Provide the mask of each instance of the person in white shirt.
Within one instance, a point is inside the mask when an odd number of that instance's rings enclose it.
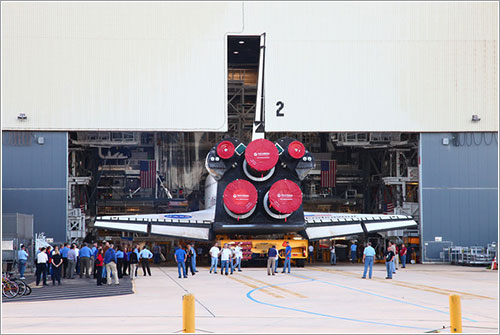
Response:
[[[238,272],[242,272],[241,268],[242,252],[241,241],[240,244],[239,242],[235,248],[235,251],[236,263],[235,267],[238,267]]]
[[[228,245],[229,244],[224,244],[224,247],[221,252],[221,275],[223,275],[223,271],[225,268],[225,275],[228,275],[229,269],[229,265],[230,259],[232,256],[232,252]]]
[[[75,250],[76,258],[77,260],[75,265],[76,273],[77,274],[79,275],[80,273],[80,259],[79,252],[80,250],[76,244],[75,245]]]
[[[336,258],[335,241],[332,246],[330,248],[331,255],[330,260],[330,264],[332,265],[336,265]]]
[[[40,282],[41,277],[43,274],[43,286],[48,286],[47,281],[46,283],[47,275],[47,270],[48,256],[46,252],[45,253],[46,248],[42,247],[40,251],[36,256],[37,260],[36,271],[36,286],[38,286]]]
[[[314,260],[314,248],[312,244],[310,245],[309,246],[309,263],[312,263]]]
[[[214,274],[217,274],[218,257],[220,253],[220,249],[218,247],[218,242],[215,242],[214,246],[209,250],[209,253],[211,257],[211,263],[210,272],[211,274],[213,269],[214,270]]]

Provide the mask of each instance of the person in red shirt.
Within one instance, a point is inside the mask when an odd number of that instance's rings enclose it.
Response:
[[[407,249],[405,245],[406,244],[402,244],[401,250],[400,253],[401,258],[402,268],[405,268],[406,261]]]
[[[103,248],[101,247],[98,248],[97,256],[95,261],[97,281],[97,286],[101,286],[102,284],[102,279],[103,263],[104,259],[103,252]]]

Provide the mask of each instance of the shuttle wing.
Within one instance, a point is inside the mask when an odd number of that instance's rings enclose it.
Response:
[[[158,214],[132,215],[107,216],[97,217],[94,226],[100,228],[124,231],[158,235],[196,240],[209,240],[211,230],[215,215],[215,207],[207,209],[193,212]]]
[[[417,224],[411,216],[397,215],[363,214],[329,213],[304,212],[306,227],[305,231],[309,240],[313,240],[341,236],[345,236],[382,231],[402,229],[416,226]]]

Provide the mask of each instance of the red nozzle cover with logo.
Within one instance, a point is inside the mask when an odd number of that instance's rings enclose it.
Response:
[[[228,159],[232,157],[235,151],[235,148],[233,144],[229,141],[221,141],[217,147],[217,154],[223,159]]]
[[[271,208],[283,214],[287,214],[291,213],[295,211],[299,208],[302,203],[302,193],[300,188],[297,184],[292,181],[284,179],[273,184],[269,191],[269,195],[268,196]]]
[[[223,199],[224,203],[228,209],[232,212],[236,214],[244,214],[249,212],[256,205],[258,196],[257,191],[254,185],[248,181],[242,179],[238,179],[228,184],[223,194]]]
[[[245,151],[245,158],[249,166],[253,169],[260,172],[268,171],[272,169],[276,164],[278,162],[279,156],[278,150],[274,144],[270,141],[265,139],[259,139],[251,142],[248,146]]]
[[[303,144],[301,142],[297,141],[292,141],[288,146],[288,152],[291,157],[297,159],[299,159],[303,157],[305,153],[305,148]]]

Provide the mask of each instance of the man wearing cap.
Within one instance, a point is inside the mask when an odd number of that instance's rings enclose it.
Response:
[[[25,279],[24,274],[26,268],[26,264],[28,259],[28,254],[26,250],[26,248],[22,243],[20,247],[21,248],[18,252],[18,265],[20,277],[20,279]]]
[[[282,273],[285,273],[285,271],[288,267],[288,273],[290,273],[290,266],[292,249],[290,246],[290,244],[287,240],[286,245],[285,252],[285,256],[284,265]]]

